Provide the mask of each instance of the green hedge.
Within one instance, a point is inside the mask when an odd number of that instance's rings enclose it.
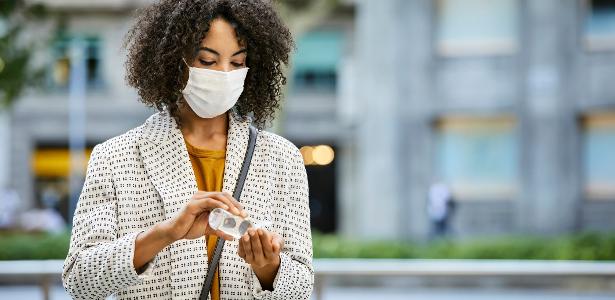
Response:
[[[320,258],[422,258],[445,259],[535,259],[558,260],[615,260],[615,233],[581,233],[573,235],[557,237],[517,236],[486,238],[458,241],[445,240],[426,244],[405,242],[390,242],[384,241],[364,242],[344,240],[332,235],[326,235],[314,234],[314,256]]]
[[[456,241],[441,241],[430,243],[416,243],[406,242],[345,240],[333,235],[325,235],[314,232],[313,237],[315,258],[435,258],[458,259],[528,259],[591,260],[615,260],[615,233],[582,233],[568,236],[554,237],[503,237]],[[71,234],[67,233],[53,235],[48,234],[0,233],[0,260],[37,259],[65,259]]]
[[[64,259],[68,251],[68,247],[70,240],[70,233],[54,234],[47,234],[39,233],[35,234],[17,233],[2,233],[0,236],[0,260],[18,260],[41,259]]]

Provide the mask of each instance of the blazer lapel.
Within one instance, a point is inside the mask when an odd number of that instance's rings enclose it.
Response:
[[[143,139],[139,139],[139,146],[146,171],[150,179],[161,196],[164,204],[165,213],[165,217],[168,218],[179,211],[183,206],[197,190],[196,182],[183,137],[180,130],[176,128],[175,121],[164,111],[151,116],[144,125],[143,130]]]
[[[151,116],[142,127],[142,138],[138,142],[146,173],[163,200],[165,219],[170,218],[180,211],[185,204],[198,189],[195,177],[182,133],[177,127],[175,121],[166,110]],[[204,238],[190,240],[181,240],[169,245],[171,264],[171,282],[174,298],[186,298],[197,297],[200,293],[207,270],[206,247]],[[232,194],[235,187],[247,147],[249,131],[247,121],[242,120],[233,113],[230,113],[223,183],[223,191]],[[228,259],[229,255],[235,255],[226,246],[221,260],[221,264]],[[222,272],[220,272],[221,281],[225,280]],[[194,279],[200,281],[195,284]]]

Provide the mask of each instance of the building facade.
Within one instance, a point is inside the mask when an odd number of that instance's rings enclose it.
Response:
[[[422,239],[429,235],[430,223],[426,213],[429,185],[442,181],[450,187],[457,204],[452,221],[453,235],[461,236],[527,233],[552,234],[589,230],[615,230],[615,112],[615,36],[615,1],[563,0],[358,0],[341,2],[340,8],[310,31],[298,37],[286,102],[280,117],[279,132],[302,148],[310,182],[312,221],[316,229],[356,238],[395,239]],[[11,112],[9,184],[17,189],[26,207],[40,206],[47,187],[62,190],[67,181],[67,150],[69,146],[69,49],[77,38],[85,48],[87,75],[85,149],[142,123],[151,112],[138,102],[136,93],[125,84],[121,41],[130,24],[134,9],[147,3],[118,0],[93,5],[88,1],[47,1],[51,8],[64,13],[64,29],[43,55],[50,64],[49,90],[26,93]]]
[[[49,20],[30,29],[47,47],[39,49],[34,56],[33,62],[44,69],[44,80],[43,87],[25,91],[22,97],[16,101],[10,112],[10,141],[7,145],[10,159],[8,171],[9,186],[18,192],[23,209],[50,207],[57,209],[66,219],[70,221],[71,169],[72,159],[70,150],[74,143],[70,138],[76,134],[79,146],[86,161],[92,148],[97,144],[141,124],[152,112],[139,102],[135,91],[124,83],[124,65],[125,55],[122,49],[123,36],[130,26],[134,9],[144,4],[143,1],[111,1],[97,4],[87,1],[61,1],[30,1],[44,4],[50,12]],[[80,77],[82,91],[71,82],[77,60],[83,64]],[[81,173],[75,184],[78,188],[83,179]],[[73,123],[75,114],[80,119]],[[77,48],[81,53],[75,55]]]
[[[353,60],[357,103],[353,119],[352,166],[353,185],[341,200],[346,210],[342,223],[342,231],[354,236],[398,238],[420,238],[428,236],[429,224],[426,214],[427,191],[433,182],[444,182],[449,185],[458,204],[453,221],[453,232],[459,236],[522,233],[552,234],[586,230],[615,230],[615,159],[615,90],[610,82],[615,74],[615,1],[445,0],[385,1],[358,1],[356,16],[356,40]]]

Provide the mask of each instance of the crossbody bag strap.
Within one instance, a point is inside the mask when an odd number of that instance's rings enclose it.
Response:
[[[233,198],[239,201],[244,184],[248,173],[256,142],[258,131],[253,125],[249,125],[249,138],[248,145],[242,166],[236,186],[233,194]],[[216,243],[214,253],[211,261],[208,270],[200,296],[200,300],[207,300],[212,284],[215,272],[218,267],[225,241],[224,239],[218,237]]]

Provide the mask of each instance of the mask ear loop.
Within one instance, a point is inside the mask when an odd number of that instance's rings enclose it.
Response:
[[[189,69],[191,66],[187,64],[187,63],[184,57],[182,57],[182,60]]]
[[[190,67],[191,69],[190,65],[188,65],[184,57],[182,57],[182,60],[186,66],[187,66],[189,71],[190,71]],[[186,88],[184,86],[184,89],[180,89],[179,92],[183,94],[183,90]],[[186,81],[186,85],[188,84]],[[181,95],[180,97],[182,97]]]

